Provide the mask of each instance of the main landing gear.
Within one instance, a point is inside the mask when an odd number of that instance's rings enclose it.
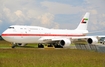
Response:
[[[44,45],[42,44],[38,44],[38,48],[44,48]]]
[[[53,47],[54,46],[56,48],[62,48],[64,47],[58,44],[48,44],[47,47]],[[38,44],[38,48],[44,48],[44,45],[42,44]]]
[[[62,48],[64,47],[58,44],[47,44],[47,47],[53,47],[58,48]],[[12,48],[15,48],[17,46],[22,46],[22,44],[20,43],[12,43]],[[38,48],[44,48],[44,45],[40,43],[38,44]]]
[[[64,47],[58,44],[54,44],[54,47],[57,48],[62,48]]]

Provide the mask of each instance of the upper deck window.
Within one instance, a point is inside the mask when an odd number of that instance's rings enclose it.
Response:
[[[14,27],[9,27],[9,29],[14,29]]]

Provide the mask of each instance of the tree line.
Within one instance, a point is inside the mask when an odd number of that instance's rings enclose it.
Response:
[[[0,35],[0,40],[5,40],[1,37]]]

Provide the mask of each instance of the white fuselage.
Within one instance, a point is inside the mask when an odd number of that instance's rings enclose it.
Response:
[[[35,26],[23,26],[17,25],[13,25],[11,26],[6,30],[2,33],[3,40],[4,38],[6,41],[18,43],[43,43],[47,42],[40,39],[45,37],[48,38],[55,38],[59,37],[61,38],[64,37],[62,38],[67,37],[65,38],[70,37],[68,38],[72,37],[75,37],[87,35],[85,34],[89,32],[86,30],[68,30],[64,29],[66,30],[58,29],[51,29]]]

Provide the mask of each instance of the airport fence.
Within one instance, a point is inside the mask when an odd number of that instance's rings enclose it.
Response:
[[[90,50],[98,52],[102,52],[105,53],[105,45],[99,44],[92,45],[90,44],[75,44],[77,50],[78,49]]]

